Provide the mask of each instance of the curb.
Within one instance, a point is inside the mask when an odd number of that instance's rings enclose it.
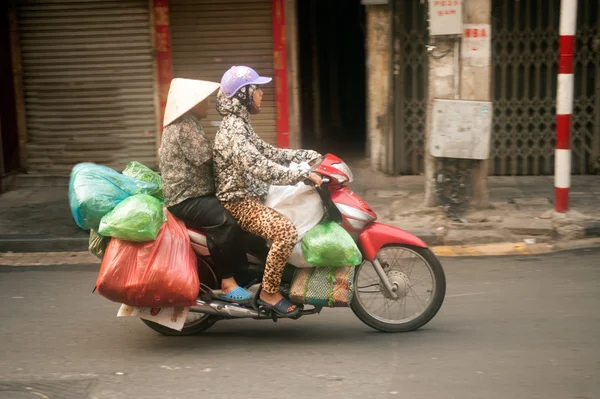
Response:
[[[591,221],[593,222],[588,222],[584,223],[584,235],[586,238],[591,237],[600,237],[600,221]]]
[[[70,252],[87,251],[89,244],[89,237],[63,237],[47,238],[23,237],[21,238],[4,238],[0,239],[0,252],[29,253],[58,252]]]
[[[526,255],[538,255],[578,249],[591,248],[600,247],[600,237],[596,237],[587,239],[575,240],[566,242],[533,244],[517,243],[505,243],[489,244],[469,246],[436,246],[430,248],[438,257],[472,257],[495,256]]]
[[[98,267],[101,261],[87,251],[75,251],[73,252],[40,252],[18,253],[0,253],[0,268],[5,267],[16,267],[21,269],[25,269],[29,267],[52,266],[89,266]]]
[[[438,257],[466,257],[489,256],[520,255],[533,255],[549,253],[572,249],[600,246],[600,222],[591,222],[585,225],[584,239],[561,242],[529,244],[522,242],[515,243],[505,242],[487,244],[465,245],[444,245],[444,237],[432,231],[424,231],[416,232],[416,236],[425,242]],[[0,253],[36,253],[40,254],[47,253],[83,252],[88,252],[89,237],[77,237],[35,238],[30,236],[19,238],[0,238]]]
[[[472,246],[439,246],[431,248],[436,255],[441,258],[456,257],[479,257],[539,255],[571,250],[582,249],[600,248],[600,238],[592,238],[561,243],[551,244],[534,244],[530,245],[519,243],[511,243],[491,244]],[[97,268],[101,262],[87,251],[77,251],[73,252],[60,252],[0,253],[0,269],[9,268],[5,270],[28,270],[32,267],[57,266],[72,268],[76,267]]]

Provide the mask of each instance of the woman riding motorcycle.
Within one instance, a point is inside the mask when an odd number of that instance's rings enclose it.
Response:
[[[308,162],[321,156],[317,152],[309,150],[299,150],[279,149],[268,144],[255,133],[250,123],[250,114],[259,114],[263,93],[257,85],[269,83],[272,79],[259,76],[253,69],[245,66],[234,66],[223,75],[217,99],[217,110],[223,117],[213,148],[217,197],[230,212],[244,230],[273,242],[267,257],[260,295],[259,304],[281,315],[295,316],[300,310],[280,294],[279,288],[284,267],[298,240],[298,234],[293,223],[283,215],[264,205],[269,185],[294,185],[304,180],[310,179],[317,184],[321,184],[320,176],[307,170],[289,168],[291,162]]]
[[[205,135],[199,120],[207,116],[208,108],[208,97],[219,87],[219,83],[176,78],[171,82],[163,123],[164,129],[159,153],[165,203],[171,213],[182,220],[191,228],[202,230],[207,234],[207,241],[211,256],[222,277],[221,293],[216,292],[222,300],[241,303],[250,301],[253,297],[250,292],[238,286],[233,275],[248,268],[248,264],[241,229],[235,220],[214,195],[215,191],[212,160],[212,145]]]

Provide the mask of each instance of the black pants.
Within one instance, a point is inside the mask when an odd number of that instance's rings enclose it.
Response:
[[[209,251],[218,271],[222,278],[229,278],[238,273],[242,274],[249,268],[241,229],[237,222],[214,196],[204,196],[188,199],[178,204],[168,208],[172,214],[183,221],[189,228],[200,230],[206,233]]]

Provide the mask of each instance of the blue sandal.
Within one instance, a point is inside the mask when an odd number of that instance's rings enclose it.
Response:
[[[282,298],[280,301],[273,305],[264,301],[260,299],[257,300],[258,305],[262,306],[266,308],[275,312],[278,316],[292,317],[296,316],[300,312],[300,308],[298,306],[292,311],[288,312],[288,308],[295,305],[286,298]]]
[[[253,294],[249,291],[239,286],[227,294],[218,294],[218,298],[224,301],[234,303],[242,303],[251,301],[253,298]]]

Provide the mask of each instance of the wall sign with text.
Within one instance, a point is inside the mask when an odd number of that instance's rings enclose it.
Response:
[[[463,0],[429,0],[429,22],[430,34],[431,36],[442,35],[458,35],[462,34],[463,6]]]

